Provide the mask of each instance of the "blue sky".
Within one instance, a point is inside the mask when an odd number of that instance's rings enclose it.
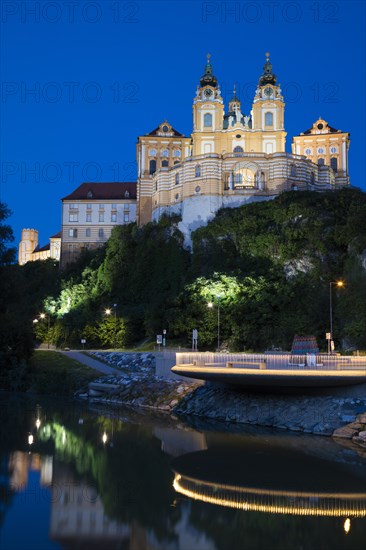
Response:
[[[299,2],[263,1],[234,2],[146,1],[44,1],[2,1],[1,6],[1,178],[0,199],[7,203],[13,214],[10,220],[17,244],[23,226],[39,229],[41,246],[61,228],[61,199],[84,181],[133,181],[135,177],[135,148],[137,136],[151,131],[165,118],[179,131],[187,135],[192,132],[192,100],[205,64],[206,53],[211,52],[213,67],[227,101],[235,83],[242,102],[242,112],[250,112],[255,86],[262,71],[266,51],[270,52],[274,70],[286,99],[285,126],[287,133],[287,151],[291,150],[291,137],[305,130],[321,115],[332,126],[351,133],[350,172],[352,184],[366,190],[365,175],[365,1],[334,2],[312,1]]]

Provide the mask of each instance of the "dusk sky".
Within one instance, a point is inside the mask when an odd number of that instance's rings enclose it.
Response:
[[[48,238],[61,229],[61,199],[84,181],[134,181],[136,177],[135,150],[137,136],[149,132],[166,118],[179,132],[189,136],[192,130],[192,101],[209,52],[225,101],[229,100],[235,83],[245,115],[250,112],[256,84],[262,72],[266,51],[270,52],[271,61],[286,100],[285,127],[287,134],[287,151],[291,151],[292,136],[307,130],[320,115],[332,126],[351,133],[349,167],[351,184],[366,190],[365,169],[365,1],[329,2],[308,1],[303,2],[255,1],[242,2],[94,1],[2,1],[1,6],[1,199],[14,212],[10,219],[17,245],[23,228],[34,228],[40,231],[40,245],[48,244]]]

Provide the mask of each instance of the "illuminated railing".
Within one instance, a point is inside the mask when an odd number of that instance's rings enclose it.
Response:
[[[246,363],[246,368],[258,368],[258,363],[264,362],[266,365],[266,369],[279,369],[290,370],[294,369],[335,370],[347,371],[352,370],[364,370],[366,375],[366,357],[358,356],[339,356],[323,354],[314,354],[293,355],[289,353],[279,354],[256,354],[234,353],[194,352],[178,352],[176,355],[176,365],[188,365],[225,367],[228,363],[232,363],[232,367],[241,367],[240,363]]]
[[[348,516],[359,517],[366,517],[366,493],[324,493],[271,490],[248,487],[234,486],[204,481],[176,474],[173,483],[175,491],[189,498],[221,506],[243,510],[277,514],[285,514],[307,516],[317,516],[340,517]]]

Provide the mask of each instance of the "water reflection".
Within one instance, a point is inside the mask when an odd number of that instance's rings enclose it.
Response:
[[[266,548],[317,548],[325,542],[333,548],[363,548],[365,534],[366,496],[365,459],[338,446],[329,439],[286,436],[269,431],[240,428],[241,433],[223,433],[211,427],[196,429],[170,418],[120,411],[115,414],[92,411],[80,404],[39,402],[27,397],[1,399],[2,413],[0,520],[2,529],[0,544],[7,550],[72,548],[87,549],[225,550],[244,546],[251,550]]]

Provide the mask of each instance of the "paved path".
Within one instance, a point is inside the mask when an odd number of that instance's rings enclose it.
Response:
[[[105,374],[117,374],[121,372],[119,370],[109,366],[106,364],[82,353],[77,351],[61,351],[61,353],[93,369]]]

